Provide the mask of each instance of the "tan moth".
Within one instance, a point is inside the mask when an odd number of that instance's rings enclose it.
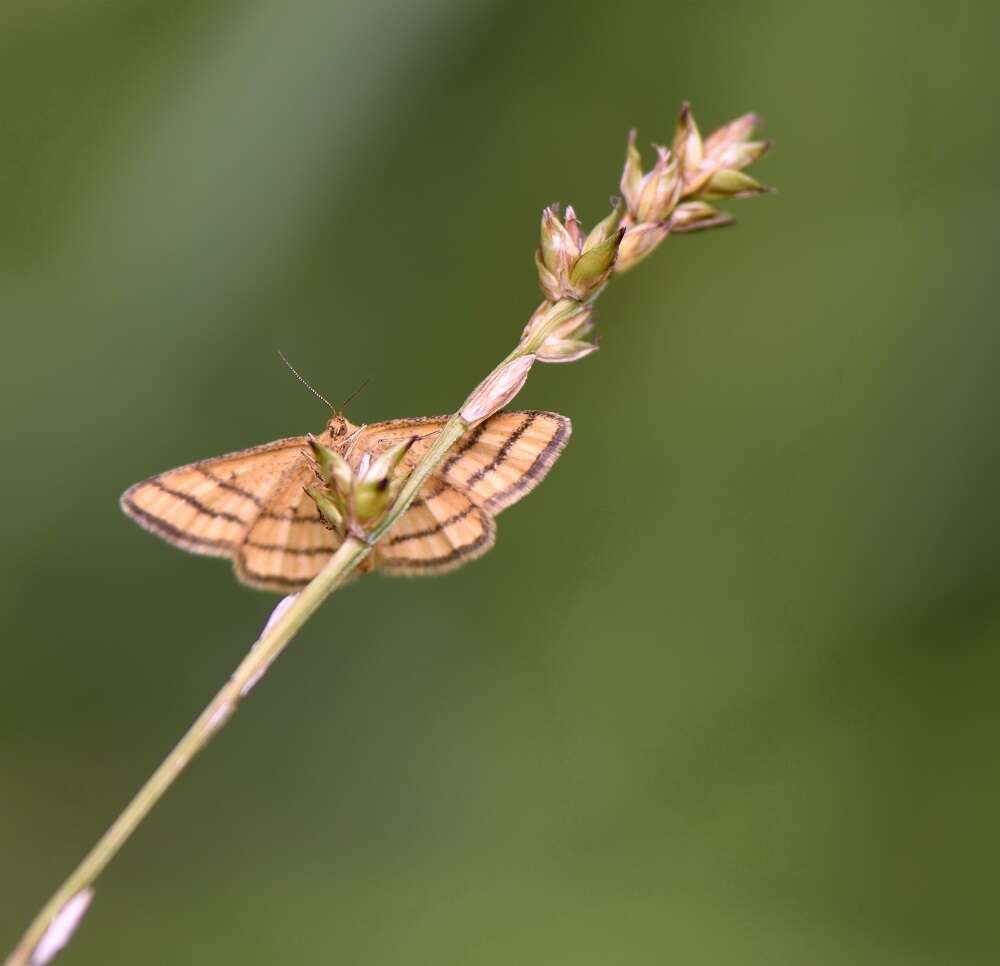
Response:
[[[121,496],[121,508],[143,528],[192,553],[231,558],[238,579],[252,587],[285,593],[303,588],[322,568],[341,543],[340,535],[328,528],[305,488],[314,478],[307,436],[298,436],[182,466],[133,485]],[[543,479],[570,437],[571,420],[556,413],[536,411],[499,412],[480,422],[457,441],[401,518],[396,522],[358,569],[402,575],[442,574],[484,554],[495,542],[495,515],[524,496]],[[434,442],[449,417],[398,419],[357,427],[337,413],[316,439],[342,455],[354,469],[405,440],[416,438],[396,472],[408,474]]]

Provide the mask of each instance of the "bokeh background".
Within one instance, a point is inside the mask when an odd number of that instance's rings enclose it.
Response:
[[[95,904],[65,959],[66,963],[637,964],[988,964],[997,960],[1000,482],[997,434],[997,4],[821,2],[548,4],[505,2],[39,0],[0,9],[0,316],[3,325],[0,742],[0,946],[6,948],[242,657],[275,600],[237,586],[225,563],[189,557],[144,534],[117,511],[117,494],[134,480],[179,463],[323,426],[326,411],[281,366],[276,347],[335,400],[373,379],[349,412],[356,422],[448,411],[512,344],[537,298],[531,257],[541,206],[558,198],[595,221],[616,186],[628,127],[645,143],[668,138],[679,100],[690,97],[705,131],[749,109],[760,111],[778,148],[754,170],[781,193],[732,206],[737,228],[674,239],[602,298],[603,351],[579,365],[537,369],[519,404],[556,409],[574,418],[575,438],[544,487],[501,519],[498,547],[475,566],[432,581],[367,578],[330,600],[223,735],[192,768],[101,880]]]

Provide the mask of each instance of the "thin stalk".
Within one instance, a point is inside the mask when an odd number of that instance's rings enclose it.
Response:
[[[471,426],[460,414],[479,389],[478,385],[457,413],[450,418],[436,440],[406,480],[395,501],[365,541],[348,536],[320,573],[273,618],[237,669],[106,832],[39,912],[4,966],[30,966],[34,952],[54,919],[72,898],[91,886],[182,772],[236,710],[242,700],[326,598],[371,553],[374,546],[407,509],[428,478],[438,467],[454,444]],[[532,338],[519,344],[494,370],[480,386],[515,359],[532,354],[557,325],[578,308],[572,307],[554,315]]]
[[[276,620],[271,621],[255,645],[194,723],[78,866],[54,894],[29,927],[18,946],[6,961],[7,966],[26,966],[50,923],[70,899],[92,884],[190,762],[206,745],[233,713],[243,698],[328,595],[341,584],[348,573],[371,551],[371,546],[348,537],[321,571]]]

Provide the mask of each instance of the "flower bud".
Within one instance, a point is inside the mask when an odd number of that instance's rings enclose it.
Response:
[[[390,479],[395,470],[416,440],[418,436],[413,436],[392,447],[371,462],[370,466],[366,470],[363,475],[365,481],[377,481]]]
[[[350,488],[352,473],[350,466],[340,454],[322,444],[313,436],[309,434],[308,439],[318,474],[325,484],[332,483],[344,493]]]
[[[534,312],[523,330],[520,345],[523,351],[533,352],[545,337],[555,334],[562,338],[575,334],[580,326],[590,319],[592,312],[591,306],[582,304],[573,300],[565,299],[554,304],[547,301],[542,303]],[[544,328],[545,334],[538,340]]]
[[[374,457],[369,453],[365,453],[355,474],[352,503],[356,518],[363,524],[372,521],[383,513],[394,499],[399,487],[394,485],[393,474],[416,440],[415,435],[391,447],[379,456]]]
[[[635,130],[629,136],[626,161],[621,181],[621,189],[625,200],[628,217],[634,223],[662,221],[667,217],[680,196],[683,186],[677,159],[671,150],[657,145],[658,159],[653,169],[644,175],[642,171],[641,156],[635,145]]]
[[[669,223],[664,222],[658,223],[644,223],[630,227],[625,233],[622,239],[615,268],[615,272],[619,274],[628,270],[650,254],[666,237],[670,230]]]
[[[522,339],[522,345],[528,342],[538,361],[559,363],[575,361],[595,351],[598,347],[590,342],[585,341],[585,337],[594,329],[592,304],[566,303],[562,305],[576,306],[574,311],[543,303],[526,326]],[[544,335],[540,343],[536,340]]]
[[[510,402],[520,391],[536,358],[534,354],[519,356],[507,363],[483,381],[460,412],[461,418],[470,426],[480,422],[498,411]]]
[[[741,171],[732,169],[724,169],[716,172],[710,176],[698,193],[698,198],[705,200],[710,200],[722,198],[746,198],[772,191],[773,189],[756,181],[755,179]]]
[[[30,966],[44,966],[53,960],[57,953],[67,945],[80,923],[94,897],[94,889],[88,886],[73,895],[53,916],[34,948],[30,952]]]
[[[391,498],[388,478],[382,478],[375,480],[360,480],[356,481],[352,496],[352,508],[355,519],[363,525],[371,522],[380,515],[388,508]]]
[[[624,205],[621,198],[611,198],[612,212],[593,228],[587,237],[582,248],[583,252],[588,251],[608,239],[619,228],[624,210]]]
[[[593,306],[588,304],[579,311],[559,322],[553,329],[546,342],[550,340],[581,339],[594,329],[593,315],[594,311]]]
[[[683,163],[684,195],[703,198],[718,197],[747,197],[765,190],[762,186],[754,188],[747,184],[738,185],[740,179],[731,179],[724,175],[719,183],[706,187],[723,172],[739,171],[762,156],[771,146],[769,141],[748,141],[759,120],[755,114],[746,114],[719,129],[703,142],[702,155],[697,164]]]
[[[538,273],[539,284],[546,298],[551,302],[556,302],[561,298],[562,287],[559,277],[548,270],[542,260],[541,250],[537,249],[535,255],[535,262]]]
[[[567,232],[570,236],[576,249],[581,250],[583,242],[583,236],[581,226],[574,209],[571,205],[567,205],[564,221],[564,224]]]
[[[588,236],[582,252],[583,234],[573,207],[567,207],[566,224],[560,221],[555,206],[550,206],[543,211],[541,231],[541,245],[535,255],[540,285],[547,299],[554,303],[564,299],[584,301],[593,297],[606,281],[612,270],[621,236],[620,229],[599,241],[598,228]],[[615,211],[599,227],[601,235],[606,230]]]
[[[551,274],[560,279],[567,274],[571,266],[580,253],[579,248],[573,236],[558,218],[558,206],[552,205],[543,210],[541,226],[541,243],[540,252],[542,264]],[[575,220],[575,215],[570,207],[569,211]]]
[[[344,526],[344,517],[342,509],[337,504],[326,489],[309,485],[304,491],[313,500],[329,529],[342,533]]]
[[[684,233],[728,225],[733,223],[734,219],[729,215],[703,201],[686,201],[678,205],[674,210],[669,220],[670,231],[674,233]]]
[[[657,145],[658,159],[654,167],[641,181],[638,203],[634,212],[636,223],[663,221],[668,216],[679,198],[682,185],[678,172],[678,165],[670,150]]]
[[[683,102],[676,126],[673,144],[673,153],[677,157],[683,173],[696,170],[704,158],[704,147],[700,133],[688,102]]]
[[[734,144],[747,141],[755,128],[760,122],[759,116],[753,113],[747,113],[713,132],[705,142],[704,148],[706,156],[717,156],[728,147]]]
[[[550,338],[538,350],[537,357],[539,361],[549,363],[564,363],[576,361],[594,352],[599,348],[596,344],[582,340],[566,339],[562,340]]]
[[[626,159],[620,183],[621,192],[629,212],[633,212],[637,209],[642,178],[642,165],[641,156],[635,144],[637,131],[633,128],[628,135]]]
[[[521,348],[528,352],[533,352],[541,342],[537,340],[541,330],[545,328],[547,336],[558,330],[562,330],[571,325],[582,315],[590,316],[590,307],[567,299],[554,303],[544,302],[533,312],[521,335]]]
[[[716,157],[721,167],[725,169],[742,169],[763,156],[771,146],[771,141],[749,141],[730,145],[721,150]]]
[[[625,232],[625,228],[619,228],[611,237],[585,252],[577,259],[570,272],[569,278],[573,287],[584,295],[589,295],[607,280],[614,265],[620,243]]]
[[[386,511],[398,491],[402,481],[393,479],[393,474],[417,437],[402,441],[375,458],[369,452],[363,453],[356,469],[338,452],[322,445],[314,437],[309,437],[317,475],[323,486],[305,486],[305,492],[313,501],[326,524],[343,536],[349,533],[357,535]]]

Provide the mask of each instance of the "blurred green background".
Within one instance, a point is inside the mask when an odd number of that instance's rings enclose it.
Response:
[[[1000,544],[997,351],[996,46],[1000,17],[996,3],[758,3],[306,2],[42,0],[0,9],[0,287],[4,537],[0,586],[0,946],[7,947],[242,657],[276,599],[238,586],[225,563],[189,557],[144,534],[118,512],[117,495],[131,482],[172,465],[323,426],[326,411],[280,365],[277,347],[335,401],[373,378],[349,412],[354,422],[449,411],[511,345],[538,298],[531,259],[542,204],[571,201],[589,224],[605,213],[633,124],[643,144],[669,138],[678,102],[690,97],[704,132],[753,108],[778,146],[753,172],[781,193],[731,205],[738,227],[670,241],[601,300],[603,352],[576,366],[538,368],[518,405],[558,409],[574,418],[575,438],[544,487],[501,519],[499,545],[480,563],[434,581],[367,578],[330,601],[217,742],[192,768],[103,878],[66,963],[637,964],[989,964],[997,961]]]

